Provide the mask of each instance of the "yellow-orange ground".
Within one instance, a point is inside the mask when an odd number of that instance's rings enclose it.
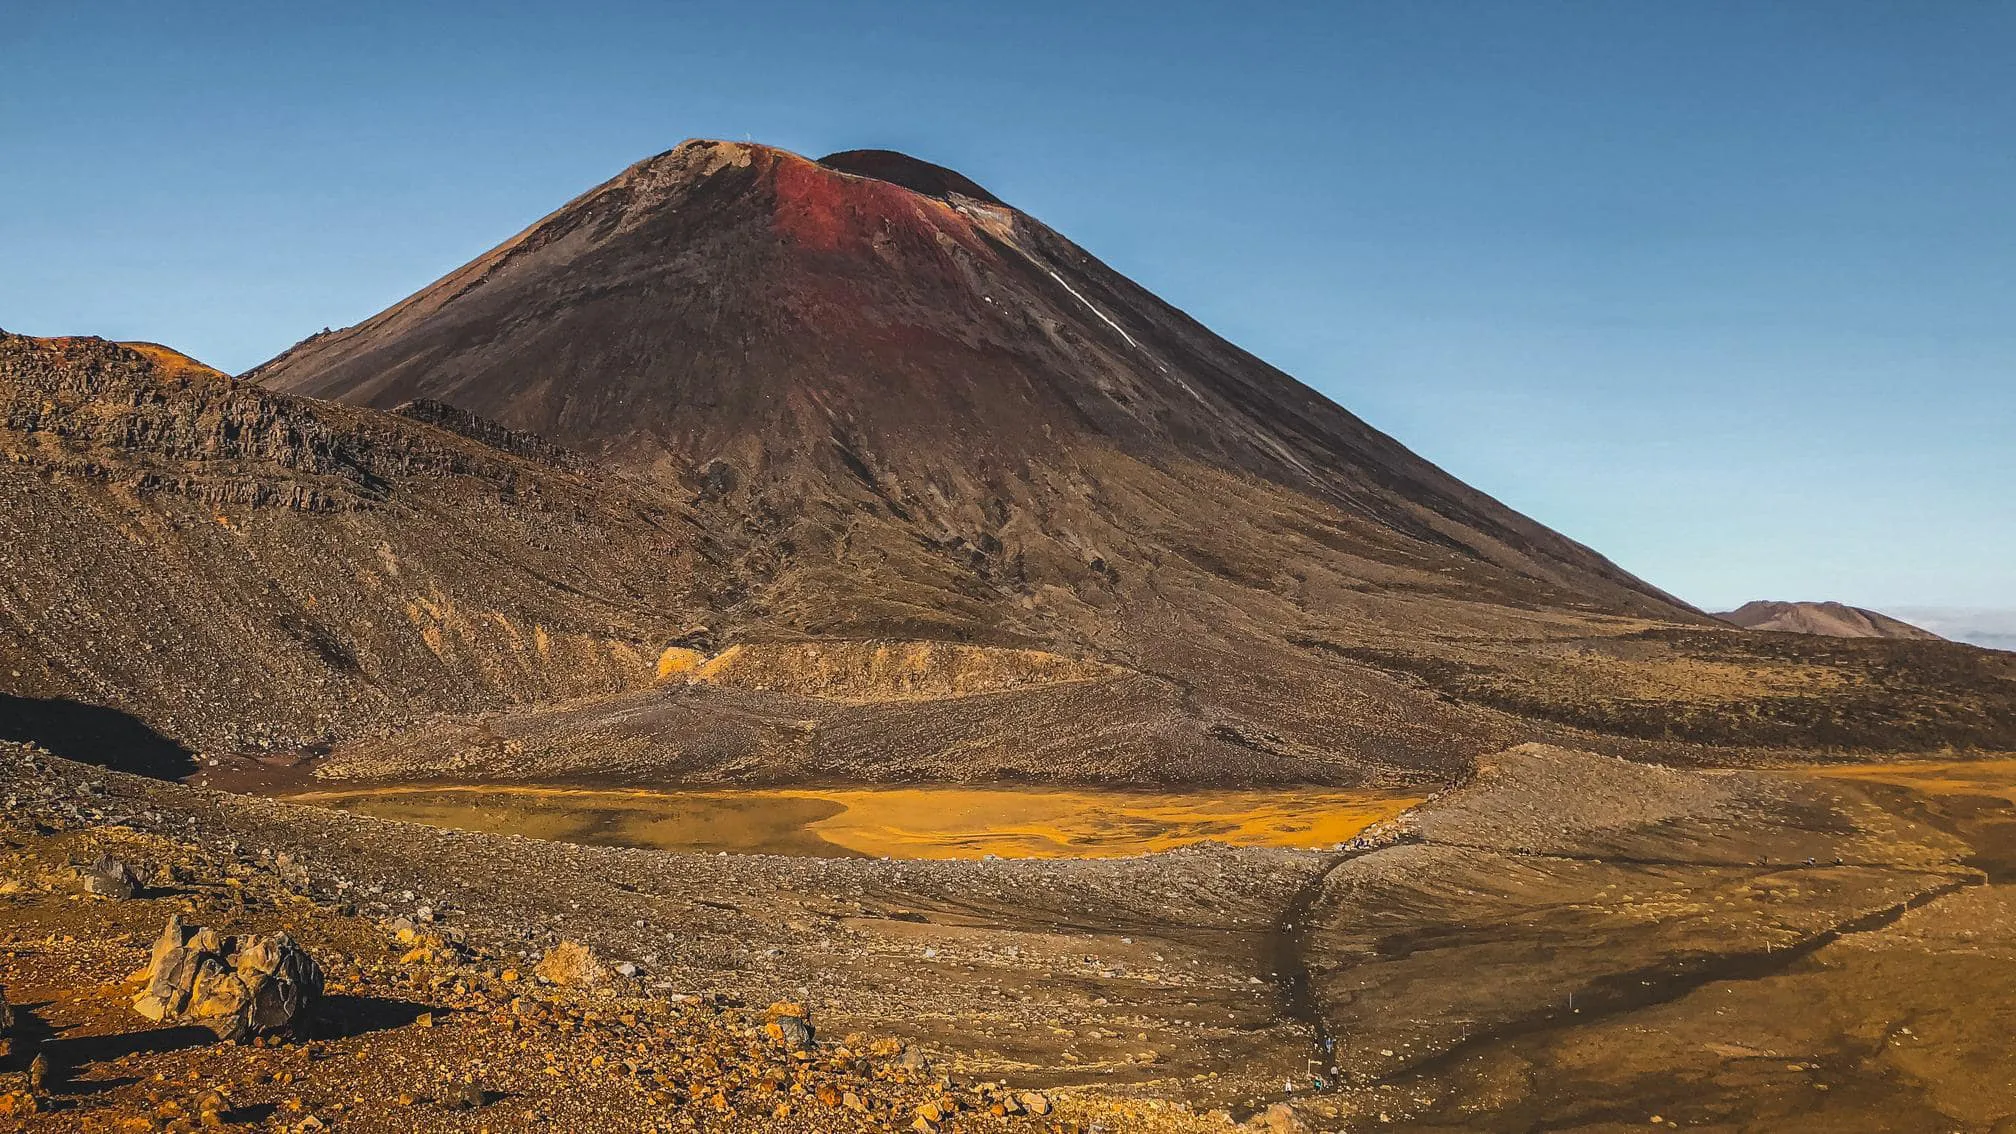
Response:
[[[1910,760],[1885,763],[1832,766],[1816,770],[1820,775],[1859,782],[1878,782],[1906,787],[1928,795],[1969,794],[1998,797],[2016,803],[2016,756],[1977,760]]]
[[[404,786],[350,791],[315,791],[290,798],[382,817],[457,828],[581,842],[690,850],[881,856],[918,859],[966,859],[984,857],[1112,857],[1156,852],[1209,840],[1240,846],[1324,847],[1348,840],[1374,823],[1394,817],[1419,800],[1380,793],[1296,790],[1158,794],[1122,792],[935,787],[884,789],[771,789],[728,791],[659,791],[487,786]]]

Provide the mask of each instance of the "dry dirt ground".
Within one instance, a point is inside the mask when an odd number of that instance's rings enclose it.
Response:
[[[390,1130],[909,1129],[921,1104],[940,1104],[939,1129],[1224,1130],[1240,1124],[1322,1130],[1620,1130],[1672,1125],[1723,1130],[2016,1130],[2016,1063],[2004,1041],[2016,1012],[2016,923],[2007,801],[1949,777],[1678,771],[1530,745],[1488,760],[1476,777],[1337,853],[1207,847],[1117,860],[933,862],[670,854],[451,832],[124,776],[15,747],[0,753],[6,807],[0,878],[0,979],[26,1022],[0,1090],[24,1090],[26,1051],[38,1045],[57,1065],[38,1114],[8,1120],[32,1130],[144,1129],[191,1121],[203,1093],[222,1089],[247,1128]],[[320,1032],[275,1048],[227,1045],[140,1019],[124,981],[169,913],[229,930],[289,928],[331,972],[333,997]],[[531,979],[533,961],[563,938],[640,969],[577,989]],[[104,850],[120,854],[155,885],[125,902],[84,896],[70,868]],[[819,1042],[797,1053],[765,1034],[766,1006],[783,999],[808,1007]],[[414,955],[395,928],[425,905],[447,946]],[[1051,1107],[1045,1116],[991,1113],[1031,1089]],[[455,1109],[473,1081],[479,1106]]]

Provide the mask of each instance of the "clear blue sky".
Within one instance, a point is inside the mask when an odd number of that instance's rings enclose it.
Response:
[[[120,3],[8,0],[0,24],[0,327],[164,341],[230,370],[248,368],[313,330],[360,320],[476,254],[587,186],[688,136],[748,137],[805,152],[890,146],[957,168],[1469,481],[1698,604],[1715,608],[1753,598],[1829,598],[1956,619],[1946,629],[2016,634],[2016,3],[1965,0],[1754,2],[1001,3]]]

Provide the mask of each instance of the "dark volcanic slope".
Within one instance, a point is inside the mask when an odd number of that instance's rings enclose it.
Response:
[[[966,534],[987,508],[1025,515],[1090,492],[1087,450],[1178,472],[1189,463],[1268,484],[1386,530],[1413,557],[1484,562],[1545,585],[1549,604],[1685,618],[1676,605],[1591,552],[1463,485],[1306,387],[1225,341],[958,173],[884,151],[852,151],[817,162],[763,146],[693,141],[632,167],[455,273],[363,324],[306,341],[251,375],[268,387],[383,407],[433,397],[587,453],[697,482],[712,468],[785,508],[866,488],[920,534]],[[1180,510],[1213,486],[1194,482],[1168,503]]]
[[[1759,600],[1747,603],[1734,611],[1719,613],[1717,617],[1745,628],[1851,638],[1885,638],[1934,641],[1943,640],[1939,635],[1881,613],[1836,602],[1784,602]]]

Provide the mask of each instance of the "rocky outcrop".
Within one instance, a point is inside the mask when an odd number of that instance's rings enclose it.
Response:
[[[189,927],[173,914],[155,943],[145,972],[146,988],[134,1001],[135,1010],[150,1020],[204,1026],[223,1039],[240,1041],[273,1034],[300,1034],[323,991],[324,975],[316,962],[285,933],[262,936],[227,937],[208,927]]]
[[[392,412],[400,416],[432,425],[480,442],[492,448],[561,468],[580,469],[583,463],[579,456],[547,441],[536,434],[511,429],[450,404],[432,399],[417,399],[394,408]]]
[[[165,348],[148,349],[87,337],[43,339],[0,332],[0,428],[23,442],[12,454],[14,460],[119,481],[142,493],[171,492],[215,503],[325,511],[364,507],[384,498],[392,478],[415,475],[479,475],[514,482],[515,472],[472,451],[430,439],[426,430],[398,427],[398,418],[341,411],[240,382],[197,364],[168,366]],[[559,464],[554,447],[437,403],[426,403],[403,416],[480,441],[504,452]]]
[[[602,693],[651,681],[650,649],[693,622],[710,570],[663,534],[676,501],[524,457],[420,420],[276,394],[189,363],[171,366],[144,349],[97,339],[37,339],[0,332],[0,736],[136,770],[184,774],[190,769],[139,761],[112,719],[124,712],[189,748],[224,752],[310,745],[418,715]]]

